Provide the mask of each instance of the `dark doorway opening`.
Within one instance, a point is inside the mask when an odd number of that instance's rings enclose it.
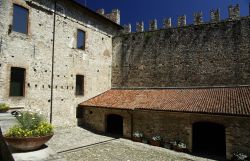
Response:
[[[23,68],[11,67],[11,72],[10,87],[10,91],[9,96],[24,96],[25,86],[25,69]]]
[[[195,155],[202,156],[209,158],[221,160],[225,160],[226,156],[226,151],[225,132],[225,127],[222,125],[214,123],[204,122],[193,123],[193,152]]]
[[[106,133],[108,134],[116,136],[123,136],[123,117],[119,115],[111,114],[107,116]]]
[[[82,75],[76,75],[76,88],[75,86],[76,92],[75,90],[76,95],[84,95],[84,76]]]

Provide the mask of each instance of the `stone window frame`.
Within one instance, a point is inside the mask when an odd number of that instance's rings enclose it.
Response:
[[[81,97],[85,96],[86,92],[85,94],[86,85],[85,87],[86,83],[85,85],[86,80],[85,82],[86,78],[87,77],[83,74],[76,74],[75,77],[75,96],[80,97]],[[77,88],[76,82],[77,80],[77,76],[82,76],[83,78],[82,86],[83,90],[82,88],[82,94],[77,94],[77,90],[76,92]]]
[[[85,51],[87,48],[87,31],[83,29],[79,28],[77,28],[76,31],[76,45],[75,43],[76,49],[83,51]],[[77,47],[79,46],[77,46],[78,40],[78,31],[81,31],[85,33],[84,42],[84,48],[82,49]]]
[[[25,1],[23,2],[19,0],[12,0],[11,8],[10,12],[11,20],[11,25],[9,25],[9,33],[13,33],[12,32],[23,35],[27,36],[31,35],[31,29],[30,31],[31,27],[30,18],[31,12],[31,8]],[[27,27],[27,33],[23,33],[17,32],[13,30],[13,22],[14,18],[13,20],[14,14],[14,5],[16,5],[24,8],[28,10],[28,14]]]
[[[11,97],[18,98],[22,98],[26,96],[26,87],[25,89],[26,83],[27,69],[23,67],[17,66],[11,66],[9,70],[9,87],[8,94],[9,92],[8,96]],[[23,89],[23,95],[21,96],[12,96],[10,91],[11,89],[10,85],[11,87],[11,73],[12,69],[11,71],[12,68],[17,68],[24,69],[24,74]]]

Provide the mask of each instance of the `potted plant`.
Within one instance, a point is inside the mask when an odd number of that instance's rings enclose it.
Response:
[[[163,145],[164,148],[167,149],[171,149],[171,143],[169,142],[164,142]]]
[[[180,141],[177,145],[177,151],[180,152],[188,152],[187,145],[185,143],[181,142]]]
[[[142,139],[142,143],[147,144],[148,144],[148,139],[144,137]]]
[[[47,122],[43,115],[40,113],[33,112],[29,111],[21,111],[23,112],[18,112],[14,115],[18,121],[18,125],[15,125],[9,129],[7,133],[4,136],[5,139],[8,144],[8,145],[17,150],[23,151],[27,151],[34,150],[39,148],[50,139],[53,135],[53,128],[51,124]]]
[[[170,148],[171,150],[175,150],[177,147],[177,143],[178,145],[177,141],[170,141]]]
[[[248,161],[248,156],[246,154],[237,152],[235,153],[233,153],[233,157],[232,157],[231,161]]]
[[[149,144],[155,146],[160,146],[161,145],[162,137],[158,135],[154,136],[153,136],[151,140],[149,140]]]
[[[8,111],[9,110],[9,106],[8,105],[4,103],[0,103],[0,113],[3,113]]]
[[[184,143],[180,141],[173,141],[175,142],[171,142],[172,146],[172,149],[178,152],[188,152],[187,145]]]
[[[142,132],[137,131],[133,133],[133,141],[138,142],[142,142],[143,134]]]

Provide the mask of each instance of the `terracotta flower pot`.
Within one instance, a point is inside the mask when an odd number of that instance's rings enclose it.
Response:
[[[149,144],[155,146],[160,146],[160,144],[161,146],[160,141],[151,140],[150,139]]]
[[[173,146],[173,148],[172,148],[174,151],[187,153],[188,151],[188,149],[186,148],[180,148],[177,146]]]
[[[134,137],[131,139],[135,142],[142,142],[142,138]]]
[[[52,134],[50,135],[38,137],[29,137],[25,138],[9,137],[4,137],[9,146],[10,146],[15,149],[21,151],[28,151],[35,150],[39,148],[49,140],[54,135]]]

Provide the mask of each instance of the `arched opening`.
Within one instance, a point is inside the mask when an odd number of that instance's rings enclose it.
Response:
[[[217,158],[225,159],[226,155],[226,150],[225,131],[225,127],[222,125],[214,123],[204,122],[198,122],[193,124],[193,148],[193,153],[200,156],[204,156],[210,158],[219,159]]]
[[[111,114],[109,115],[107,115],[106,122],[106,133],[113,135],[117,135],[122,136],[123,134],[123,117],[119,115]]]

